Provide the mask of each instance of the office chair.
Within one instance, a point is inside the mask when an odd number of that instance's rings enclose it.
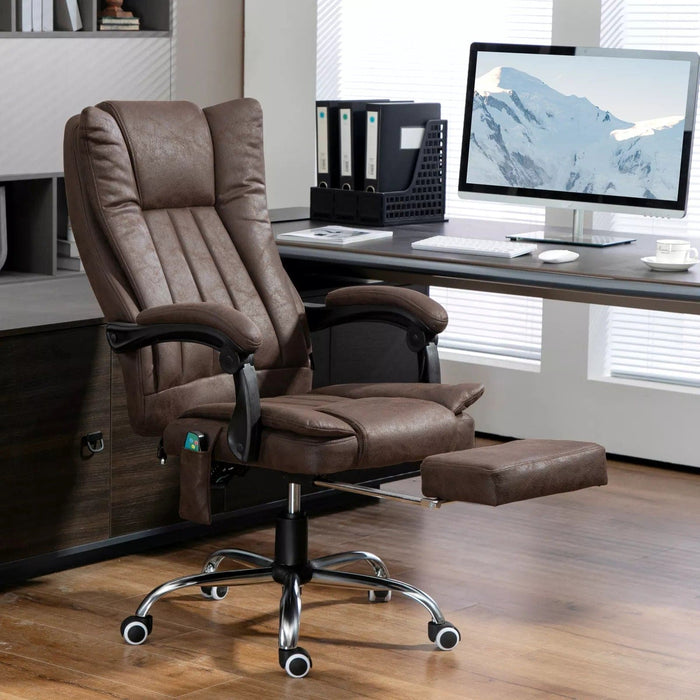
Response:
[[[430,596],[415,587],[391,578],[382,560],[369,552],[351,551],[309,560],[307,550],[307,519],[301,508],[301,486],[310,483],[363,493],[363,487],[334,481],[342,472],[424,460],[432,456],[474,452],[474,422],[465,409],[483,394],[481,384],[440,385],[436,338],[448,321],[443,307],[414,290],[381,286],[352,287],[331,291],[324,306],[306,310],[282,265],[268,219],[264,179],[261,109],[255,100],[239,99],[202,110],[187,102],[107,102],[88,108],[67,122],[64,143],[65,177],[69,213],[86,272],[107,321],[107,339],[119,357],[125,381],[130,422],[137,434],[162,436],[160,456],[179,460],[181,478],[180,515],[196,522],[211,522],[210,481],[249,466],[284,472],[289,482],[287,508],[277,519],[274,558],[236,549],[214,551],[200,572],[159,585],[122,624],[122,635],[129,644],[143,644],[152,630],[151,606],[165,594],[185,587],[198,586],[206,598],[221,599],[231,585],[273,580],[282,585],[279,633],[279,663],[290,676],[303,677],[311,667],[310,654],[298,645],[302,586],[313,581],[366,589],[371,601],[389,600],[391,592],[400,592],[420,603],[429,612],[428,637],[442,650],[454,648],[461,636]],[[390,323],[405,330],[408,345],[416,354],[421,382],[334,385],[312,390],[310,331],[358,320]],[[451,466],[439,460],[433,464],[433,496],[404,498],[431,507],[445,499],[442,482]],[[362,574],[341,570],[347,563],[365,561],[372,573]],[[234,570],[218,569],[227,559],[244,566]]]

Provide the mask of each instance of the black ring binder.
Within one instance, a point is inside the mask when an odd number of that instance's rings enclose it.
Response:
[[[426,126],[411,184],[406,190],[395,192],[370,192],[332,188],[310,187],[310,218],[332,222],[371,225],[382,225],[445,221],[445,195],[447,120],[429,120]]]

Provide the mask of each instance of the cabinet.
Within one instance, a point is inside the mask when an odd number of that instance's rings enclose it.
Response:
[[[0,338],[0,421],[2,437],[0,449],[0,562],[60,550],[107,538],[109,534],[110,471],[108,450],[92,454],[82,442],[82,436],[98,430],[103,432],[105,444],[110,442],[109,351],[102,329],[98,325],[79,328],[27,334]]]
[[[7,35],[19,37],[49,37],[53,38],[82,37],[89,35],[109,36],[131,34],[143,36],[145,32],[152,36],[167,35],[170,31],[171,20],[170,5],[170,0],[125,0],[123,9],[132,11],[135,16],[140,18],[140,32],[98,32],[97,20],[105,4],[104,0],[78,0],[78,6],[83,27],[80,31],[21,32],[18,27],[18,18],[17,3],[23,0],[0,0],[0,39]]]
[[[0,177],[0,186],[5,188],[6,220],[8,243],[8,257],[0,273],[0,284],[28,281],[57,274],[57,240],[59,236],[65,238],[67,225],[67,210],[63,179],[58,172],[41,177],[28,175],[7,179]]]

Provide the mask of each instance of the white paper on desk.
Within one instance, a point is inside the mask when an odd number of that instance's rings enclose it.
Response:
[[[363,229],[359,229],[341,226],[330,225],[318,228],[278,234],[276,239],[281,242],[290,241],[344,245],[362,241],[389,237],[393,236],[393,231]]]

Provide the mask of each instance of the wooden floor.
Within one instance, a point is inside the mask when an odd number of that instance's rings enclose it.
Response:
[[[428,590],[462,634],[462,643],[452,652],[437,652],[426,637],[427,612],[401,595],[386,604],[368,604],[363,593],[311,585],[305,587],[301,639],[315,663],[310,676],[301,680],[289,679],[277,665],[278,585],[241,586],[221,602],[207,601],[193,592],[178,592],[154,605],[154,631],[145,645],[133,648],[122,643],[118,626],[152,587],[166,579],[198,570],[205,555],[216,546],[237,546],[272,554],[272,533],[269,528],[61,572],[0,593],[0,698],[186,698],[195,699],[267,698],[617,698],[666,700],[700,698],[700,475],[612,462],[609,486],[493,508],[454,503],[435,512],[389,502],[316,518],[311,521],[311,556],[356,548],[369,549],[384,558],[392,575]]]

